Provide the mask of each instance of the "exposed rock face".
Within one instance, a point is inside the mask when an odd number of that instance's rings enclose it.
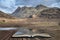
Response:
[[[35,7],[37,10],[40,10],[42,9],[49,8],[43,5],[38,5]]]
[[[60,18],[60,8],[49,8],[42,10],[40,13],[40,15],[38,14],[40,17],[47,18]]]
[[[12,15],[20,18],[27,18],[31,16],[31,15],[38,14],[40,12],[41,8],[46,8],[48,7],[41,5],[39,5],[35,7],[23,7],[21,8],[19,7],[15,10],[16,11],[12,13]],[[40,10],[37,10],[38,9]]]
[[[14,15],[18,12],[20,11],[20,7],[18,7],[15,11],[14,13],[13,11],[13,15]]]
[[[29,17],[29,16],[34,14],[38,12],[37,11],[35,8],[29,7],[22,7],[17,13],[16,11],[11,15],[21,18],[25,18]]]
[[[16,11],[11,14],[14,16],[20,18],[36,18],[34,17],[38,18],[36,17],[48,18],[60,18],[59,14],[60,16],[60,8],[57,8],[53,7],[55,8],[50,8],[43,5],[38,5],[35,7],[23,7],[21,8],[19,7],[15,10]]]
[[[13,17],[12,16],[1,11],[0,12],[0,18],[15,18]]]
[[[34,14],[32,15],[31,15],[27,18],[38,18],[38,16]]]

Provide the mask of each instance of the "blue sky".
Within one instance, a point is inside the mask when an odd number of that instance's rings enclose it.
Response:
[[[18,6],[22,7],[23,5],[30,6],[35,6],[39,4],[41,4],[52,7],[60,7],[60,1],[58,0],[0,0],[0,10],[7,13],[12,13]]]

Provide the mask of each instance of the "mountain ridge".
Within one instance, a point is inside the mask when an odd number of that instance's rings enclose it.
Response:
[[[53,16],[55,16],[52,18],[58,17],[58,15],[60,15],[60,14],[54,15],[56,14],[53,15],[54,12],[55,13],[60,13],[59,10],[60,12],[60,8],[54,7],[51,8],[44,5],[38,5],[35,7],[25,7],[25,6],[19,9],[19,6],[14,12],[13,14],[12,12],[12,16],[14,16],[18,18],[28,18],[34,16],[32,15],[37,15],[39,18],[40,16],[39,15],[41,15],[42,19],[45,15],[46,18],[48,17],[46,17],[47,14],[48,16],[49,18],[50,16],[50,14],[49,15],[48,14],[49,13],[52,13],[52,17]],[[46,15],[45,14],[42,18],[42,15],[42,13],[47,13]],[[19,12],[16,12],[16,10],[19,10]],[[59,18],[60,18],[60,17],[59,16]]]
[[[12,18],[16,18],[14,17],[9,14],[5,13],[1,11],[0,12],[0,18],[7,18],[11,19]]]
[[[42,7],[41,8],[48,8],[46,7],[47,6],[39,5],[38,4],[39,8],[36,6],[37,7],[27,7],[25,6],[21,8],[19,6],[12,14],[13,16],[21,18],[27,18],[32,15],[37,14],[39,11],[40,10],[39,7],[40,9],[40,6]],[[19,10],[19,12],[15,12],[18,11]],[[39,9],[38,11],[37,9],[38,9]]]

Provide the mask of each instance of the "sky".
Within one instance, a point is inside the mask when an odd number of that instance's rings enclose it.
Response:
[[[51,7],[60,7],[60,0],[0,0],[0,10],[6,13],[12,13],[18,6],[22,7],[25,6],[29,6],[27,7],[31,6],[35,6],[41,4]]]

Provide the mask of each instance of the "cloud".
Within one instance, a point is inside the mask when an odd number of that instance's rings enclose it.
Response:
[[[13,4],[14,7],[15,3],[15,0],[0,0],[0,6],[8,7],[11,8]]]
[[[0,10],[5,11],[3,12],[11,13],[15,8],[15,0],[0,0]]]
[[[30,5],[35,6],[39,4],[49,5],[56,2],[56,0],[46,0],[48,1],[44,0],[17,0],[19,1],[16,0],[16,5]]]
[[[6,13],[12,13],[18,6],[23,7],[25,4],[26,6],[30,7],[30,6],[35,6],[39,4],[43,4],[47,6],[50,6],[50,5],[52,6],[52,5],[57,5],[57,3],[56,2],[59,2],[59,0],[58,1],[57,0],[48,0],[46,1],[46,0],[0,0],[0,10],[4,11],[4,12],[6,12]],[[53,4],[51,5],[51,4]],[[56,3],[56,4],[55,3]]]
[[[50,6],[53,7],[59,7],[60,9],[60,2],[56,3],[54,3]]]

